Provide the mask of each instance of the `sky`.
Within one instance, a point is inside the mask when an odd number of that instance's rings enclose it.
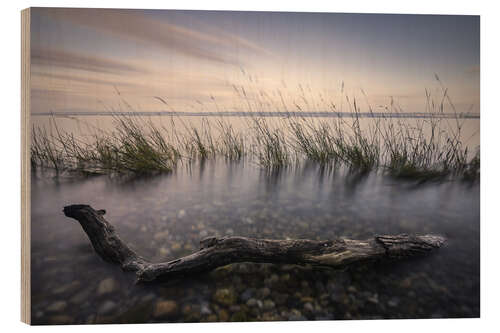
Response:
[[[426,104],[426,89],[436,102],[441,102],[444,86],[458,112],[479,112],[480,16],[399,15],[319,13],[201,11],[33,8],[31,16],[31,44],[32,112],[142,111],[326,111],[332,108],[342,108],[347,97],[352,102],[356,97],[362,111],[382,111],[394,100],[404,112],[424,112]]]

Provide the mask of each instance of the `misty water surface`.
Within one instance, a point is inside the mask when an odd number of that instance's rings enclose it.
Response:
[[[34,323],[159,322],[171,321],[282,320],[458,317],[479,317],[479,185],[456,181],[420,184],[396,181],[379,173],[360,174],[324,169],[307,164],[272,174],[251,163],[230,163],[219,161],[184,165],[172,174],[139,179],[102,176],[85,179],[70,177],[53,178],[49,175],[38,173],[32,176],[32,310]],[[293,238],[328,239],[337,237],[366,238],[385,233],[432,233],[444,235],[448,240],[446,246],[427,258],[365,266],[342,271],[316,270],[288,265],[252,264],[236,264],[196,277],[166,284],[136,285],[133,274],[123,273],[119,267],[101,260],[95,253],[79,224],[63,215],[62,207],[74,203],[85,203],[107,211],[106,219],[115,226],[121,237],[142,255],[155,261],[170,260],[196,251],[202,237],[230,235],[278,239]],[[174,311],[167,314],[156,311],[161,301],[173,301]]]

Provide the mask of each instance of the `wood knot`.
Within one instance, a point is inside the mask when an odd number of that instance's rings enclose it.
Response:
[[[215,245],[216,245],[218,238],[214,236],[210,236],[205,238],[200,241],[200,249],[203,249],[211,247]]]

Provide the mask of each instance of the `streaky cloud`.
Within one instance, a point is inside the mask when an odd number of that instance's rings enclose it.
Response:
[[[63,74],[47,73],[40,71],[32,71],[32,75],[36,77],[47,78],[52,80],[56,79],[57,80],[64,80],[78,82],[93,84],[111,86],[127,86],[136,87],[140,85],[128,82],[124,82],[123,80],[112,80],[93,78],[86,76],[82,76],[67,74]]]
[[[112,73],[116,74],[123,73],[145,73],[146,70],[124,62],[113,59],[103,57],[86,55],[61,49],[49,48],[35,48],[31,50],[31,62],[36,65],[61,67],[100,73]]]
[[[254,43],[243,38],[223,31],[217,31],[205,26],[207,33],[176,24],[170,23],[166,20],[151,17],[142,11],[136,10],[86,9],[56,8],[58,9],[48,9],[43,12],[56,19],[68,21],[72,23],[111,33],[122,38],[131,39],[151,44],[169,50],[175,51],[195,58],[224,64],[241,65],[240,60],[237,55],[232,55],[231,50],[242,50],[260,54],[271,54]]]

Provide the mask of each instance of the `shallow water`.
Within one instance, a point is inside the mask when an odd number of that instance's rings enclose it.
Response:
[[[479,317],[479,185],[459,182],[428,183],[424,184],[396,181],[379,173],[360,175],[305,165],[277,173],[269,173],[250,163],[228,163],[220,161],[179,167],[174,174],[137,179],[102,176],[85,179],[66,177],[55,178],[38,173],[32,176],[32,322],[36,324],[63,323],[158,322],[345,319]],[[121,237],[142,255],[155,261],[169,260],[196,251],[201,238],[211,235],[237,235],[251,237],[284,239],[289,238],[328,239],[337,237],[364,238],[386,233],[437,233],[449,238],[446,246],[430,256],[400,262],[380,263],[341,271],[284,265],[242,263],[227,266],[199,276],[165,284],[136,285],[134,275],[100,259],[95,253],[79,224],[63,215],[62,207],[75,203],[87,203],[98,209],[106,209],[106,219],[115,226]]]

